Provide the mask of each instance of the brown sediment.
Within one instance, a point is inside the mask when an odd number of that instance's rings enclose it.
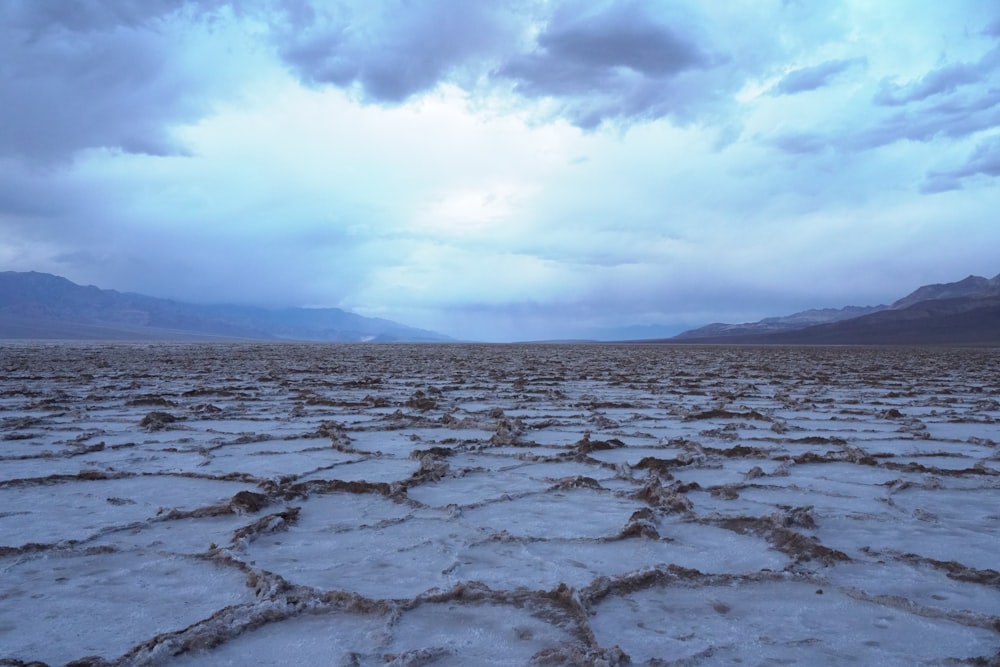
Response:
[[[674,478],[670,470],[676,468],[691,465],[691,461],[683,461],[679,459],[664,459],[648,456],[641,459],[634,467],[637,469],[646,470],[659,476],[663,479],[669,480]]]
[[[180,421],[180,418],[170,413],[161,411],[154,411],[147,414],[139,423],[139,426],[149,431],[156,431],[165,429],[174,423]]]
[[[249,491],[241,491],[234,495],[230,502],[230,507],[235,511],[239,513],[255,513],[259,511],[270,503],[266,495]]]
[[[723,409],[711,409],[702,411],[690,413],[684,417],[685,421],[708,420],[731,419],[746,419],[772,422],[772,418],[765,415],[754,410],[743,412],[734,412]]]
[[[334,479],[330,480],[315,480],[293,483],[282,488],[277,492],[287,500],[304,497],[314,493],[331,493],[340,491],[357,494],[372,493],[387,496],[391,495],[392,491],[390,484],[384,482],[346,481]]]
[[[285,510],[262,517],[256,521],[235,531],[233,535],[233,543],[245,539],[251,539],[263,533],[268,533],[287,529],[288,526],[297,523],[301,507],[290,507]]]
[[[608,440],[592,440],[588,432],[583,438],[576,443],[575,448],[579,454],[588,454],[592,452],[622,448],[626,446],[624,442],[616,438],[612,438]]]
[[[649,508],[641,508],[633,513],[618,536],[623,539],[638,537],[653,539],[659,539],[660,535],[656,527],[654,512]]]
[[[580,488],[587,488],[601,490],[604,488],[597,480],[591,477],[583,476],[576,476],[563,478],[557,481],[553,485],[549,487],[549,491],[560,490],[564,490]]]
[[[826,565],[852,560],[847,554],[823,545],[816,540],[789,528],[790,525],[799,525],[812,521],[811,516],[807,519],[790,511],[767,517],[721,517],[711,522],[716,525],[741,534],[750,534],[762,536],[776,549],[793,558],[796,564],[816,560]]]
[[[652,507],[668,513],[675,512],[683,513],[691,511],[693,506],[690,500],[683,495],[684,491],[678,490],[682,487],[664,487],[656,477],[651,476],[640,490],[635,493],[634,497],[646,503]]]
[[[768,458],[771,454],[770,450],[742,445],[736,445],[732,447],[720,449],[707,447],[702,447],[702,451],[707,454],[719,455],[728,458]]]
[[[176,407],[176,403],[161,396],[153,394],[144,394],[128,399],[125,404],[128,406],[143,406],[166,407]]]

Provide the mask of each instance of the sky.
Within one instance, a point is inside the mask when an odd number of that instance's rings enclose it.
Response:
[[[0,13],[0,270],[51,272],[82,284],[195,302],[340,308],[434,330],[462,339],[496,341],[613,336],[630,326],[663,335],[714,322],[741,322],[813,308],[890,303],[921,285],[1000,273],[1000,5],[991,0],[737,0],[715,1],[439,0],[78,0],[4,0]]]

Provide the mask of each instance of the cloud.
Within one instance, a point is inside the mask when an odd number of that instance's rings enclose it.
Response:
[[[829,85],[834,78],[849,68],[862,65],[866,62],[864,58],[854,58],[827,61],[818,65],[796,69],[789,72],[773,87],[772,92],[785,95],[809,91]]]
[[[517,93],[531,99],[552,98],[562,102],[565,112],[574,124],[591,130],[606,119],[645,120],[667,116],[688,117],[692,109],[715,96],[715,90],[698,75],[722,63],[723,59],[699,43],[697,26],[691,17],[679,15],[669,18],[652,15],[647,4],[620,2],[589,12],[579,4],[565,5],[551,17],[539,34],[533,51],[509,58],[495,73],[498,78],[511,80]]]
[[[982,174],[995,177],[1000,176],[1000,136],[995,135],[980,143],[973,152],[965,166],[954,172],[959,176],[967,176],[977,174]]]
[[[807,131],[790,131],[774,135],[768,140],[769,144],[786,153],[800,155],[818,153],[823,151],[830,147],[829,138],[820,133]]]
[[[667,117],[688,122],[739,84],[724,66],[732,60],[712,49],[703,29],[703,18],[678,6],[666,8],[628,0],[598,4],[572,1],[552,3],[430,0],[418,3],[381,3],[351,2],[332,5],[287,2],[273,20],[272,40],[284,61],[299,78],[310,85],[331,85],[357,91],[361,99],[375,104],[399,104],[449,82],[473,93],[515,94],[506,103],[555,100],[563,117],[579,127],[592,129],[605,120],[640,121]]]
[[[1000,62],[1000,48],[994,48],[986,53],[976,63],[952,63],[930,71],[918,80],[901,86],[890,79],[883,79],[873,99],[876,104],[887,106],[899,106],[923,100],[933,96],[955,92],[957,89],[984,81],[997,73]]]
[[[1000,88],[991,88],[936,104],[926,104],[917,108],[900,110],[890,115],[883,116],[867,127],[860,128],[844,140],[844,145],[863,150],[886,145],[904,140],[926,142],[939,137],[962,138],[1000,125]]]
[[[313,84],[331,84],[342,87],[357,85],[366,99],[375,102],[400,103],[414,95],[433,89],[472,61],[487,57],[499,48],[508,46],[517,36],[516,12],[489,0],[467,0],[460,2],[445,0],[427,0],[420,2],[361,2],[336,5],[331,9],[321,4],[301,7],[299,12],[285,14],[286,25],[275,32],[275,41],[282,57],[303,80]]]
[[[578,84],[584,92],[591,92],[590,73],[622,67],[648,77],[671,76],[689,68],[705,66],[707,60],[698,47],[666,25],[651,20],[636,5],[616,5],[606,12],[580,18],[561,12],[551,21],[536,40],[542,51],[538,56],[542,65],[550,64],[578,70],[582,79],[578,82],[569,81],[570,89],[554,90],[559,94],[579,92]],[[540,72],[531,71],[530,76],[540,76]]]
[[[854,92],[835,98],[823,98],[826,104],[836,104],[825,110],[820,104],[810,108],[819,115],[795,119],[799,126],[784,123],[775,130],[758,135],[764,143],[790,155],[818,155],[831,150],[843,156],[886,148],[904,143],[931,144],[938,142],[952,143],[974,138],[1000,125],[1000,48],[991,43],[970,62],[949,63],[933,67],[907,84],[896,84],[896,78],[886,77],[873,81],[862,78],[853,80]],[[816,67],[794,70],[778,82],[771,91],[784,92],[813,89],[813,85],[828,82],[832,76],[845,76],[850,67],[868,60],[853,58],[828,61]],[[965,176],[938,168],[927,171],[920,189],[925,193],[957,188]],[[936,162],[928,155],[928,167]]]
[[[943,171],[930,171],[922,187],[922,192],[933,193],[961,189],[963,180],[979,175],[995,178],[1000,176],[1000,135],[993,135],[982,141],[976,146],[964,164],[956,169]]]
[[[863,118],[861,122],[841,123],[819,131],[812,129],[779,131],[764,138],[765,143],[789,154],[815,154],[830,149],[846,152],[869,151],[903,142],[927,143],[940,139],[959,140],[1000,126],[1000,88],[990,88],[936,104],[925,104],[917,108],[900,109],[888,114],[869,111],[871,118]]]
[[[184,0],[147,0],[137,3],[127,0],[81,0],[71,3],[29,2],[13,3],[7,8],[14,11],[13,20],[20,26],[37,35],[57,28],[80,33],[110,30],[119,27],[140,27],[149,20],[173,13],[184,5]]]
[[[220,44],[213,50],[206,41],[199,44],[199,62],[193,62],[176,49],[179,44],[197,42],[208,34],[209,5],[164,1],[143,2],[3,3],[0,7],[0,58],[4,72],[0,79],[0,156],[13,156],[39,163],[65,161],[81,150],[104,146],[130,153],[157,155],[183,154],[185,150],[171,135],[171,125],[194,120],[207,112],[212,97],[229,88],[235,68],[218,59],[228,45]]]

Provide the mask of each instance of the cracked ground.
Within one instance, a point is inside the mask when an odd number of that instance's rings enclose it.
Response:
[[[637,346],[6,343],[0,349],[0,665],[593,665],[866,664],[893,665],[998,665],[1000,653],[1000,349],[677,347]]]

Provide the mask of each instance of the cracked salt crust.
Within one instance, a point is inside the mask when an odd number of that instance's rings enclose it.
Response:
[[[913,665],[1000,661],[1000,583],[995,536],[1000,532],[1000,351],[991,349],[729,348],[630,346],[554,346],[6,343],[0,357],[0,664],[61,664],[85,657],[91,665],[343,664],[347,665],[672,664],[792,663]]]

